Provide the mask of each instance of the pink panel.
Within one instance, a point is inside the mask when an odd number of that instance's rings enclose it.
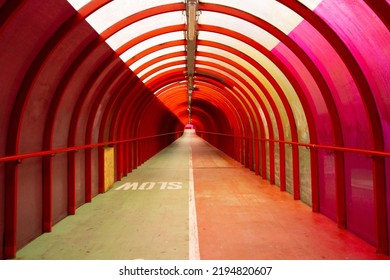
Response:
[[[351,76],[347,70],[344,64],[330,45],[325,41],[321,35],[317,32],[306,22],[302,22],[289,36],[295,40],[303,48],[320,70],[330,89],[340,117],[342,127],[344,146],[349,147],[356,147],[366,149],[371,147],[371,139],[370,128],[368,122],[368,116],[357,88]],[[373,200],[369,204],[367,200],[360,200],[356,195],[357,189],[364,188],[368,196],[373,196],[373,188],[371,159],[363,158],[358,161],[353,157],[345,156],[346,193],[347,205],[353,205],[353,207],[347,207],[347,218],[348,226],[351,230],[372,243],[374,239]],[[362,167],[369,168],[364,172],[357,173],[356,170],[365,169]]]
[[[299,59],[288,49],[283,44],[279,44],[272,52],[287,66],[294,75],[303,89],[304,91],[305,97],[308,101],[311,111],[313,112],[314,122],[322,125],[316,127],[316,132],[319,144],[333,145],[334,143],[331,126],[332,127],[329,115],[327,111],[326,105],[319,89],[312,76]],[[334,159],[334,155],[323,151],[319,151],[319,180],[320,202],[320,211],[324,214],[333,219],[336,220],[335,196],[335,180]]]
[[[347,205],[347,228],[372,244],[376,244],[375,237],[374,211],[373,202],[374,202],[372,181],[372,160],[368,159],[366,155],[362,155],[346,153],[345,156],[345,162],[349,164],[345,170]]]
[[[336,3],[331,1],[323,1],[316,10],[316,13],[326,20],[344,41],[356,58],[369,83],[376,101],[376,105],[380,116],[384,136],[385,150],[390,151],[390,83],[390,69],[389,65],[390,57],[390,35],[389,31],[372,11],[363,1],[343,0]],[[386,182],[388,201],[390,201],[390,179],[387,175]],[[388,165],[389,161],[387,158],[386,174],[390,174]],[[390,217],[390,208],[389,206],[387,216]],[[390,223],[390,218],[388,218],[388,226]],[[390,240],[390,230],[388,239]],[[389,252],[390,250],[390,242],[389,243]]]
[[[390,227],[389,229],[390,221],[390,190],[389,183],[390,179],[388,175],[386,179],[387,181],[387,209],[388,211],[387,215],[388,223],[387,221],[388,229],[388,239],[390,242]],[[387,158],[385,161],[385,168],[386,166],[385,174],[390,174],[390,158]],[[390,243],[389,241],[388,251],[390,252]]]
[[[335,172],[336,172],[335,165],[335,156],[333,152],[325,150],[318,150],[319,165],[318,163],[319,182],[320,209],[321,213],[329,217],[335,221],[337,221],[337,211],[336,207],[335,207],[337,203],[336,199]]]
[[[390,69],[389,65],[390,57],[390,53],[389,49],[390,43],[390,32],[364,2],[358,2],[351,0],[344,0],[337,3],[330,1],[323,1],[316,10],[315,12],[325,19],[340,36],[352,52],[356,58],[369,83],[374,95],[381,118],[386,137],[387,149],[390,149],[390,113],[388,109],[390,106],[390,85],[389,81],[390,75]]]
[[[330,89],[339,114],[343,130],[343,135],[344,145],[348,147],[354,147],[367,148],[371,147],[370,143],[369,128],[367,117],[364,113],[365,111],[364,106],[357,88],[352,78],[344,64],[330,45],[323,39],[322,35],[317,32],[306,22],[302,22],[289,36],[295,40],[304,50],[310,57],[319,69],[322,75],[326,81]]]

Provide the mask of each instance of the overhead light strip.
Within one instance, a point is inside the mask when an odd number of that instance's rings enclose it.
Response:
[[[186,36],[187,42],[186,46],[187,58],[187,84],[188,106],[188,123],[191,124],[192,104],[193,91],[195,87],[194,83],[195,67],[196,46],[197,34],[198,0],[187,0],[186,3],[187,33]]]

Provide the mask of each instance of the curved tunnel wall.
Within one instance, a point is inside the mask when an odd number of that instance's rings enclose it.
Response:
[[[2,85],[1,102],[1,157],[114,141],[123,140],[177,131],[183,127],[178,118],[174,115],[153,95],[84,19],[65,1],[57,1],[46,6],[38,1],[24,1],[20,3],[10,1],[2,5],[2,19],[8,14],[8,20],[3,23],[1,31],[1,81]],[[45,231],[50,231],[51,226],[69,214],[74,214],[78,207],[102,191],[101,169],[99,165],[103,147],[95,147],[90,149],[79,149],[75,152],[63,153],[59,152],[49,156],[28,158],[21,161],[2,162],[0,167],[1,185],[1,217],[2,245],[1,256],[11,257],[16,248],[21,247]],[[174,140],[178,135],[166,135],[154,141],[147,149],[140,149],[144,141],[116,144],[116,175],[118,179]],[[125,145],[130,150],[128,156],[121,155]],[[167,122],[155,122],[156,118]]]
[[[266,0],[253,7],[248,0],[238,1],[199,1],[199,16],[195,65],[195,89],[193,95],[192,122],[202,137],[284,191],[291,192],[292,198],[301,200],[375,246],[380,253],[389,253],[390,189],[389,168],[390,122],[390,69],[389,3],[385,1],[308,1]],[[92,1],[76,10],[66,1],[43,2],[35,0],[20,1],[0,1],[0,63],[1,67],[0,122],[0,202],[5,206],[0,208],[0,258],[12,258],[17,250],[69,214],[74,214],[79,206],[103,191],[104,149],[109,146],[115,147],[115,177],[117,181],[177,138],[178,134],[165,134],[181,131],[188,120],[187,103],[185,22],[179,22],[186,3],[179,1],[152,1],[112,22],[96,27],[91,19],[104,14],[121,1]],[[142,29],[142,25],[166,16],[175,20]],[[24,159],[15,155],[70,148]],[[131,139],[153,135],[164,136],[136,141]],[[120,34],[128,32],[129,40],[119,41]]]

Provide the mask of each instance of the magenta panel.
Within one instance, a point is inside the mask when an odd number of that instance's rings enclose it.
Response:
[[[318,7],[315,12],[325,19],[340,36],[354,55],[370,85],[380,114],[383,127],[386,137],[384,137],[389,149],[390,135],[390,113],[388,109],[390,106],[390,82],[389,84],[390,70],[389,64],[390,58],[390,32],[386,27],[368,6],[362,1],[358,2],[351,0],[344,0],[337,3],[330,1],[324,1]]]
[[[332,47],[327,41],[306,22],[302,22],[289,36],[297,42],[311,58],[321,72],[332,94],[333,99],[336,105],[341,122],[343,133],[343,140],[345,146],[349,147],[370,148],[370,131],[365,108],[357,88],[352,78],[344,64]]]
[[[305,51],[320,70],[330,89],[340,117],[344,144],[347,147],[367,149],[371,147],[371,133],[368,118],[364,104],[352,77],[342,61],[330,44],[325,41],[321,34],[317,33],[307,22],[302,22],[289,36],[295,40]],[[345,164],[344,169],[346,177],[346,204],[354,207],[347,207],[347,214],[348,228],[366,240],[372,243],[374,239],[374,216],[368,213],[373,213],[374,200],[363,200],[358,196],[354,195],[359,188],[364,188],[367,197],[373,196],[372,171],[371,165],[367,159],[361,161],[361,166],[356,166],[356,159],[346,155],[344,161]],[[364,219],[358,219],[359,216],[364,210],[367,215]],[[364,170],[365,172],[356,172],[356,170]]]
[[[337,221],[337,210],[335,206],[337,205],[336,197],[335,166],[335,154],[331,151],[323,150],[319,150],[318,153],[319,162],[318,165],[319,173],[319,182],[320,208],[320,212],[335,221]]]
[[[369,84],[376,102],[376,107],[379,113],[381,123],[384,136],[385,151],[390,151],[390,83],[390,69],[389,65],[390,57],[390,32],[375,14],[363,1],[343,0],[336,3],[329,1],[323,1],[317,8],[315,12],[327,21],[343,40],[354,55],[362,70]],[[386,186],[389,202],[390,184],[390,178],[386,175]],[[386,174],[390,174],[388,167],[389,160],[387,158],[387,170]],[[390,206],[386,215],[390,217]],[[390,232],[388,239],[390,241]]]
[[[345,155],[345,159],[349,164],[347,170],[346,168],[345,177],[347,189],[346,188],[347,224],[347,228],[372,244],[376,244],[375,238],[374,217],[374,211],[373,204],[374,198],[373,194],[372,165],[372,160],[365,155],[346,153]]]
[[[389,240],[390,241],[390,191],[389,183],[390,179],[388,174],[390,174],[390,158],[387,158],[385,161],[385,165],[386,169],[385,174],[388,176],[386,177],[387,183],[387,190],[386,195],[387,193],[387,214],[388,236],[388,242]],[[388,246],[388,252],[390,252],[390,242],[389,243]]]
[[[311,74],[297,57],[283,44],[280,44],[271,51],[286,65],[297,80],[303,90],[304,96],[307,100],[314,119],[314,123],[322,125],[315,126],[318,144],[334,145],[332,126],[329,114],[327,110],[325,102],[318,87]],[[318,159],[319,163],[319,181],[320,203],[320,211],[332,219],[336,221],[335,192],[335,177],[334,162],[331,162],[333,158],[333,155],[320,150]]]

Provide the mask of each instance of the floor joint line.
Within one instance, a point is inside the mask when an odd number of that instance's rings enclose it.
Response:
[[[191,139],[190,137],[189,148],[189,260],[199,260],[200,258],[199,246],[198,231],[197,220],[195,200],[194,187],[193,165],[192,160],[192,154]]]

